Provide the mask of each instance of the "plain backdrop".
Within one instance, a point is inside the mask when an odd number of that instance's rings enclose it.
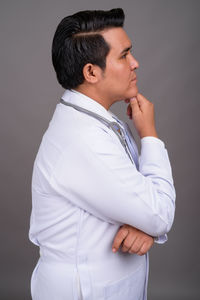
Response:
[[[168,242],[163,245],[155,245],[150,252],[149,300],[200,300],[200,287],[199,283],[200,273],[200,228],[199,169],[199,119],[200,107],[199,103],[200,69],[200,20],[199,16],[200,1],[168,0],[108,1],[48,0],[32,1],[28,0],[8,1],[0,3],[0,56],[1,85],[0,134],[1,185],[0,218],[1,241],[0,250],[0,300],[30,300],[30,277],[39,255],[38,248],[29,242],[28,235],[31,206],[31,179],[33,163],[42,137],[47,127],[57,103],[63,92],[57,81],[51,62],[51,44],[56,27],[63,17],[81,10],[90,9],[107,9],[122,7],[126,15],[125,28],[133,43],[134,54],[141,65],[137,72],[139,91],[155,104],[157,130],[160,138],[165,142],[171,162],[177,195],[176,214],[173,227],[168,236]],[[126,103],[113,104],[111,110],[131,126],[134,136],[137,136],[132,123],[126,116]],[[139,148],[141,141],[136,137]]]

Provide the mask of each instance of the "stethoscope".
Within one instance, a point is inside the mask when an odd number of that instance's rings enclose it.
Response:
[[[132,163],[134,164],[134,162],[131,154],[126,140],[125,135],[122,128],[121,128],[117,122],[112,122],[101,116],[93,112],[79,106],[70,103],[65,101],[61,98],[60,101],[63,104],[67,106],[73,107],[75,109],[79,111],[89,115],[95,118],[101,122],[109,128],[116,134],[125,150],[129,157]]]

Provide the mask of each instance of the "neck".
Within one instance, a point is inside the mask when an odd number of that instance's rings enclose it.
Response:
[[[105,98],[105,94],[104,96],[99,93],[100,92],[95,89],[84,87],[80,85],[80,86],[74,89],[75,90],[87,96],[100,104],[107,110],[109,109],[112,104],[113,103],[109,103],[109,101]]]

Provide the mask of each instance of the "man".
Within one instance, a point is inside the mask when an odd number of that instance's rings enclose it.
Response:
[[[158,138],[155,126],[153,104],[138,92],[135,70],[140,66],[131,53],[131,42],[123,28],[124,14],[122,9],[114,9],[109,11],[83,11],[63,19],[58,26],[53,40],[52,53],[53,64],[60,84],[66,89],[61,101],[57,106],[49,127],[44,136],[34,164],[32,186],[33,206],[31,218],[30,235],[31,241],[40,247],[40,259],[32,275],[31,284],[32,299],[37,300],[87,299],[94,300],[147,300],[148,260],[148,252],[154,240],[161,244],[167,240],[166,234],[172,226],[175,207],[175,193],[168,154],[163,142]],[[127,111],[141,139],[141,153],[139,158],[136,145],[127,124],[119,120],[109,109],[112,104],[123,100],[128,103]]]

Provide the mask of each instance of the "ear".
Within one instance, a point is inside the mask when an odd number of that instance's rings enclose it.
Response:
[[[101,72],[101,68],[99,66],[91,64],[92,63],[90,63],[86,64],[83,68],[83,75],[85,79],[88,83],[97,83],[99,81]]]

